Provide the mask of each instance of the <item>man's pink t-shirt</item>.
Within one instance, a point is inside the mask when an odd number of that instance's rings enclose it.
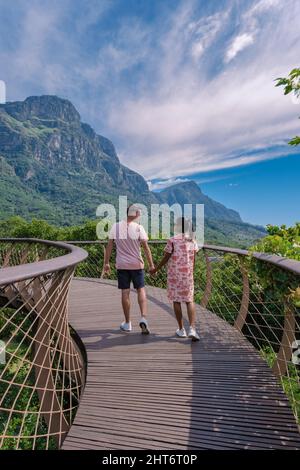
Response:
[[[143,226],[133,222],[128,223],[124,220],[114,224],[111,229],[109,234],[109,238],[114,240],[116,245],[116,269],[126,269],[131,270],[144,268],[144,262],[140,251],[141,241],[148,240],[148,237]]]

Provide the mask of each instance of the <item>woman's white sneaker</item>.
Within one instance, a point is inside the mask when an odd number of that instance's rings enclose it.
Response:
[[[131,322],[122,322],[121,326],[120,324],[120,329],[123,331],[127,332],[131,332],[132,331],[132,327]]]
[[[200,339],[200,338],[195,329],[196,328],[190,327],[189,330],[188,337],[192,339],[192,341],[199,341]]]
[[[186,338],[187,336],[185,328],[181,328],[183,329],[177,329],[176,331],[176,335],[181,338]]]

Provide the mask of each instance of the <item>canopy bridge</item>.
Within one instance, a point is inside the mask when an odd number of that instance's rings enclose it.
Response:
[[[118,330],[122,317],[114,270],[110,279],[101,279],[104,244],[97,242],[73,242],[69,244],[31,239],[2,239],[0,243],[0,338],[5,346],[0,356],[0,449],[300,449],[300,438],[298,425],[300,408],[299,365],[299,323],[298,292],[300,276],[300,263],[274,256],[221,247],[205,246],[197,258],[195,270],[195,293],[200,341],[196,343],[174,337],[176,322],[165,292],[166,275],[164,271],[156,278],[147,277],[147,287],[151,332],[149,336],[141,335],[138,326],[139,313],[135,294],[131,295],[134,332],[127,334]],[[155,258],[160,258],[164,244],[152,242],[152,251]]]

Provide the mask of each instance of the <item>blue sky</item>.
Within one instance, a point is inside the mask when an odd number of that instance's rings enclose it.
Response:
[[[198,182],[205,193],[240,211],[243,220],[258,224],[279,223],[293,224],[299,218],[300,192],[299,188],[300,152],[288,146],[287,141],[299,132],[300,103],[283,95],[282,90],[274,87],[274,78],[285,75],[294,67],[299,66],[300,34],[299,22],[300,4],[298,0],[77,0],[0,0],[0,78],[6,82],[8,101],[23,99],[30,95],[55,94],[70,99],[78,109],[83,120],[91,124],[97,132],[109,137],[115,144],[122,163],[141,173],[153,189],[165,187],[177,181],[192,179]]]

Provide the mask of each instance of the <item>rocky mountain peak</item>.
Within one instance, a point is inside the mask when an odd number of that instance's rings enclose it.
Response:
[[[1,106],[6,112],[19,121],[31,120],[35,118],[47,120],[62,120],[68,122],[73,122],[80,123],[80,115],[72,103],[68,100],[60,98],[54,95],[43,95],[41,96],[32,96],[27,98],[23,101],[9,102]]]

